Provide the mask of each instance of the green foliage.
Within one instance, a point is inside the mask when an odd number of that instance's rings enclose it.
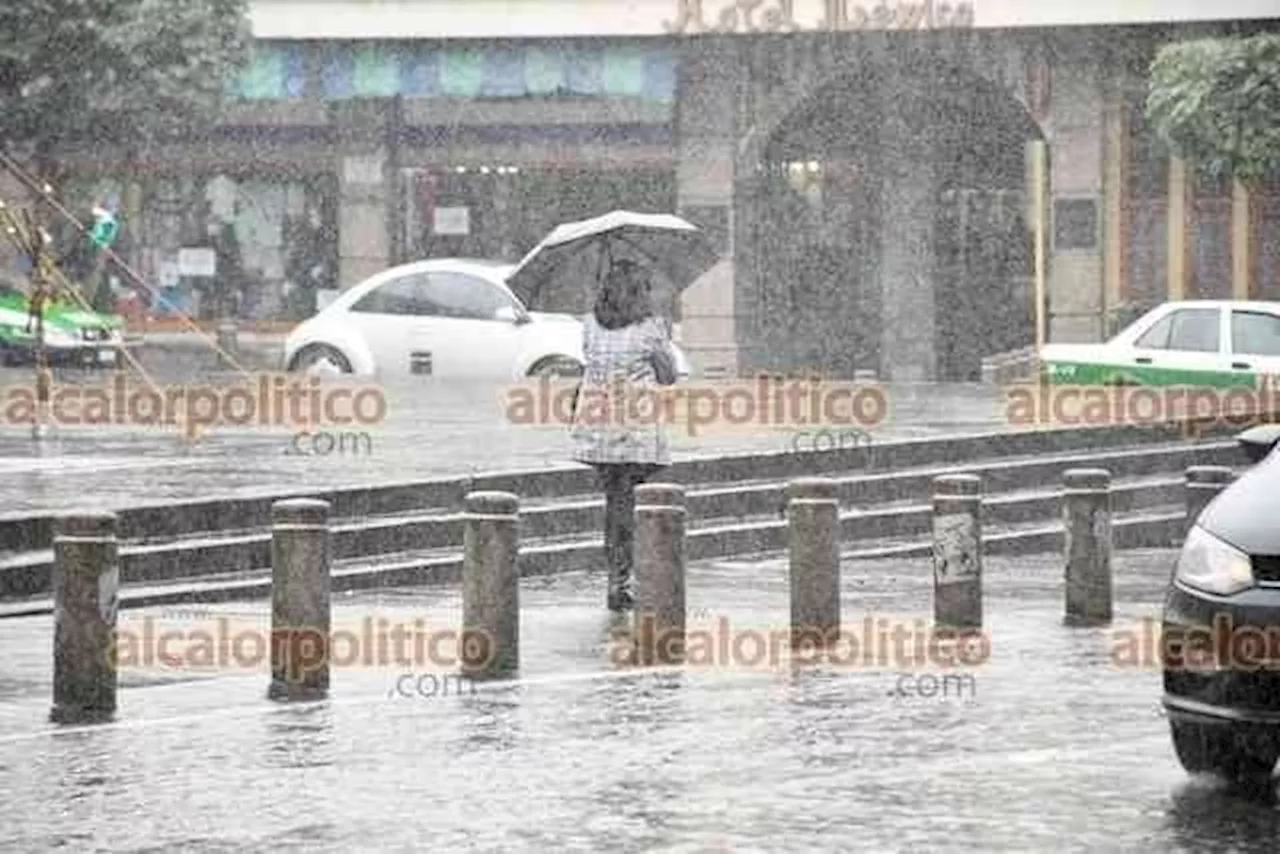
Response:
[[[0,139],[7,144],[29,146],[35,153],[49,155],[66,142],[109,139],[139,145],[215,118],[229,81],[246,61],[250,36],[246,0],[15,0],[0,3]]]
[[[1280,171],[1280,34],[1265,34],[1247,38],[1208,39],[1168,45],[1159,51],[1152,65],[1146,114],[1160,136],[1179,155],[1195,161],[1214,174],[1230,174],[1250,185]]]

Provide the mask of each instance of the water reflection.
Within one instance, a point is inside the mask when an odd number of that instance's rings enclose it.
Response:
[[[283,708],[274,714],[265,715],[265,754],[268,764],[277,768],[307,768],[326,767],[335,764],[335,744],[333,732],[333,709],[326,703],[313,703]]]
[[[595,738],[621,736],[613,742],[622,746],[608,761],[613,773],[606,773],[601,783],[588,793],[593,815],[592,835],[594,849],[653,847],[672,843],[677,828],[674,824],[683,804],[690,798],[686,750],[680,746],[683,740],[673,732],[689,720],[684,704],[687,689],[685,673],[678,671],[638,671],[632,678],[606,678],[592,682],[593,690],[579,701],[594,706],[603,731],[594,732]]]
[[[855,738],[860,717],[857,713],[858,701],[853,674],[836,669],[795,664],[791,667],[785,682],[790,740],[803,764],[815,768],[833,768],[848,762],[856,752]]]
[[[502,687],[492,685],[470,694],[470,685],[464,679],[460,697],[463,738],[459,751],[464,755],[477,748],[499,751],[510,751],[518,747],[524,731],[519,722],[519,712],[524,688],[516,682]]]

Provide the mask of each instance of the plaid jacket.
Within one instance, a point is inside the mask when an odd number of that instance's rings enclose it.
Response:
[[[590,313],[583,321],[585,369],[575,407],[571,434],[574,444],[574,459],[587,463],[641,463],[669,465],[670,458],[667,434],[660,417],[629,417],[625,400],[638,391],[657,392],[659,388],[652,360],[655,353],[670,353],[670,338],[665,322],[657,318],[614,330],[604,329]],[[608,417],[600,417],[604,401],[609,401]],[[622,400],[609,396],[618,389],[626,392]]]

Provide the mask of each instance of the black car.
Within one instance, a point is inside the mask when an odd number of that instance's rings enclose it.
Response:
[[[1171,579],[1163,616],[1163,703],[1169,717],[1176,754],[1186,771],[1214,773],[1233,780],[1270,776],[1280,754],[1280,509],[1270,496],[1280,497],[1280,454],[1271,452],[1280,439],[1280,425],[1262,425],[1241,433],[1237,440],[1254,465],[1213,500],[1189,532]]]

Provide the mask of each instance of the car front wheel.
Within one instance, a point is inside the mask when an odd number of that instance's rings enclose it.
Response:
[[[353,372],[352,366],[347,358],[335,348],[321,344],[306,345],[293,358],[289,366],[289,371],[300,372],[321,371],[328,370],[332,372],[348,374]]]
[[[1229,780],[1257,779],[1270,776],[1280,754],[1276,739],[1262,734],[1256,736],[1236,727],[1171,721],[1171,730],[1175,751],[1182,766],[1188,773],[1211,773]]]

